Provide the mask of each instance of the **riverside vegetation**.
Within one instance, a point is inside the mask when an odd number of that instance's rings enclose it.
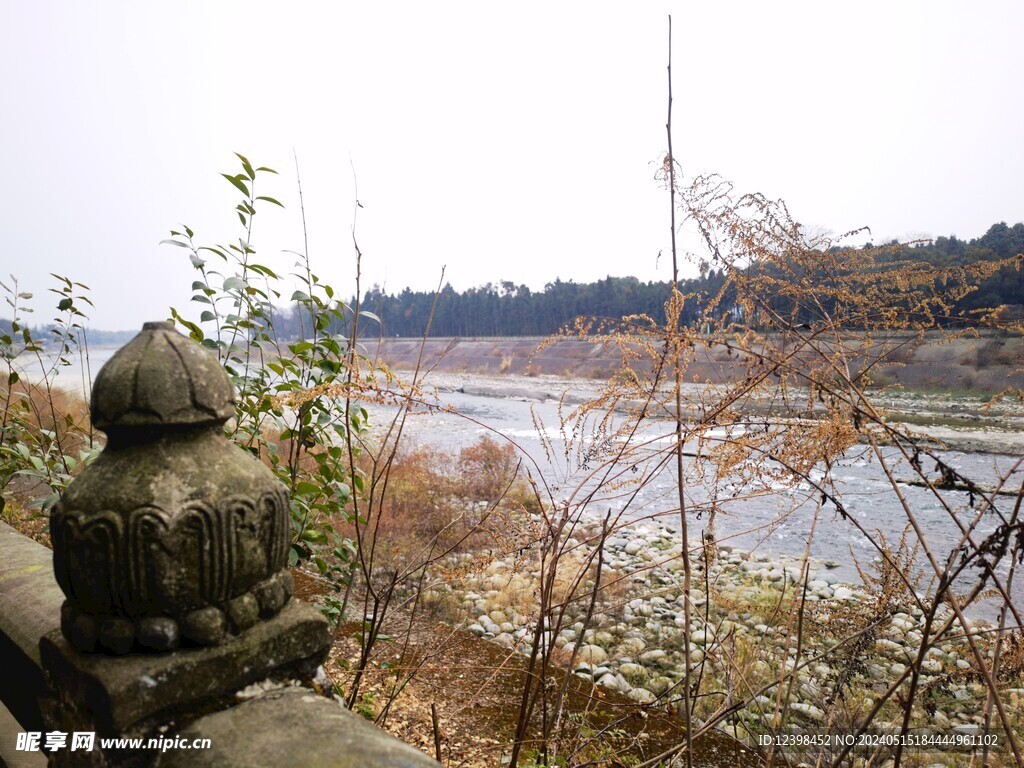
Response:
[[[614,345],[622,363],[593,400],[563,407],[557,430],[565,443],[548,442],[549,459],[565,468],[557,488],[536,463],[498,435],[449,458],[402,445],[408,420],[442,409],[417,366],[403,380],[362,352],[361,340],[379,331],[379,318],[361,307],[356,243],[357,300],[346,304],[316,276],[304,250],[290,275],[256,257],[253,223],[279,200],[256,192],[274,173],[239,156],[240,171],[223,176],[242,196],[234,212],[244,230],[236,243],[204,245],[188,227],[176,229],[169,242],[188,256],[197,272],[191,299],[201,306],[199,321],[173,308],[170,317],[221,360],[240,394],[229,436],[269,465],[292,494],[292,561],[337,627],[338,648],[328,670],[344,703],[423,747],[447,764],[582,765],[735,764],[701,749],[726,734],[768,764],[1024,765],[1019,737],[1024,724],[1024,645],[1014,580],[1024,555],[1023,486],[1004,468],[993,486],[962,475],[933,444],[886,419],[878,385],[911,336],[959,341],[988,328],[1016,339],[1023,329],[1002,310],[957,314],[983,284],[1019,264],[1020,257],[938,266],[902,257],[899,247],[844,248],[841,240],[809,237],[780,202],[738,193],[716,176],[683,178],[670,151],[660,171],[675,213],[693,223],[705,239],[704,270],[722,279],[716,291],[693,295],[679,279],[669,285],[660,314],[576,319],[564,334]],[[42,512],[101,444],[82,404],[59,389],[57,375],[72,354],[88,355],[84,328],[88,289],[59,277],[54,363],[44,366],[44,346],[24,322],[24,291],[5,284],[14,318],[0,338],[6,369],[0,471],[7,520],[38,533]],[[812,521],[802,556],[769,559],[718,540],[714,522],[744,499],[779,497],[779,518],[810,507]],[[905,520],[903,538],[891,542],[848,513],[835,470],[853,449],[879,465],[892,487],[878,512]],[[504,655],[497,668],[445,667],[449,695],[421,686],[454,630],[439,630],[436,617],[492,642]],[[875,562],[861,564],[862,584],[840,584],[814,555],[814,540],[836,525],[856,528],[876,552]],[[896,466],[913,473],[961,535],[954,548],[938,552],[896,476]],[[452,732],[470,706],[507,665],[523,669],[487,724],[489,741],[473,751],[471,734]],[[882,738],[869,749],[842,744],[774,747],[786,734],[921,735],[921,729],[961,739],[929,750]],[[737,359],[746,371],[735,381],[705,386],[688,371],[699,347]],[[673,495],[639,506],[639,490],[667,470],[676,478]],[[284,336],[274,324],[286,295],[303,325],[296,337]],[[41,381],[22,378],[18,355],[36,356],[44,371]],[[665,716],[681,725],[669,743],[650,736]],[[995,606],[992,622],[970,620],[982,599]]]
[[[438,293],[435,309],[433,293],[408,289],[392,294],[375,284],[363,294],[362,303],[381,317],[383,337],[420,337],[429,317],[432,335],[470,337],[513,336],[537,336],[554,334],[581,315],[617,317],[633,314],[658,315],[671,287],[669,282],[642,282],[634,277],[608,277],[590,284],[558,279],[545,285],[541,291],[532,291],[528,286],[504,279],[458,292],[447,282]],[[906,245],[894,241],[885,248],[885,261],[926,262],[937,269],[963,267],[977,262],[1007,260],[1003,267],[978,283],[978,289],[958,299],[952,309],[956,316],[967,316],[974,311],[1006,306],[1017,312],[1024,306],[1024,275],[1014,267],[1012,258],[1024,251],[1024,223],[997,222],[983,236],[965,241],[952,236]],[[682,322],[695,325],[702,316],[702,302],[726,288],[723,299],[710,314],[728,312],[735,302],[726,272],[709,263],[699,276],[681,281],[680,290],[695,297],[683,308]],[[810,314],[799,321],[810,321]]]

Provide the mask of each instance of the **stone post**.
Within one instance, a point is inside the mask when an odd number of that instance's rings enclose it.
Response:
[[[111,358],[96,378],[91,405],[93,423],[109,437],[104,451],[68,488],[50,516],[55,577],[66,597],[61,612],[61,629],[42,638],[39,649],[51,692],[43,709],[47,728],[64,732],[95,731],[98,737],[152,736],[187,728],[197,717],[231,706],[236,691],[267,678],[310,680],[325,657],[331,641],[326,620],[311,607],[291,601],[292,579],[286,563],[291,535],[287,491],[259,461],[225,439],[222,424],[234,415],[235,393],[229,378],[213,356],[176,332],[170,323],[146,323],[141,333]],[[157,754],[96,749],[87,758],[92,765],[149,765]],[[62,749],[51,757],[51,764],[82,765],[87,755]]]

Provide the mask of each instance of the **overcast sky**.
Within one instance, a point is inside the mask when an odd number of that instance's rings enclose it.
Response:
[[[365,256],[363,284],[431,289],[442,272],[458,290],[503,278],[538,289],[556,278],[589,281],[611,274],[668,280],[668,202],[653,173],[665,150],[667,15],[674,16],[675,152],[685,174],[718,171],[743,190],[785,199],[798,221],[834,232],[870,225],[876,242],[898,237],[981,235],[994,222],[1024,220],[1024,2],[797,2],[501,3],[61,2],[0,0],[0,273],[15,273],[23,289],[43,296],[53,271],[91,285],[93,328],[129,329],[188,305],[193,274],[183,250],[159,244],[177,224],[189,224],[201,242],[230,242],[241,234],[231,212],[239,195],[217,174],[236,170],[235,150],[282,173],[259,188],[288,206],[257,216],[253,240],[261,258],[286,271],[303,245],[293,151],[299,159],[313,267],[344,294],[352,289],[353,166],[361,202],[356,233]],[[52,316],[50,301],[37,303],[40,323]]]

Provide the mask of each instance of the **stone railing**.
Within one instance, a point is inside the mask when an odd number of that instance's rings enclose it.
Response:
[[[332,640],[325,618],[309,606],[292,600],[287,558],[289,528],[288,497],[267,468],[223,438],[222,423],[234,413],[232,386],[215,360],[164,323],[147,323],[142,332],[110,360],[96,379],[91,407],[94,424],[109,436],[101,455],[70,485],[51,515],[52,552],[5,526],[0,527],[0,700],[0,765],[41,765],[44,754],[51,766],[437,766],[435,762],[346,709],[317,683]]]

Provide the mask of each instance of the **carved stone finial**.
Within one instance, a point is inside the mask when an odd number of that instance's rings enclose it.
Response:
[[[67,598],[62,610],[62,634],[80,651],[102,650],[123,655],[138,645],[156,651],[173,650],[182,642],[208,646],[276,614],[291,597],[291,576],[286,566],[290,535],[288,500],[285,488],[264,465],[225,438],[221,425],[234,414],[234,389],[224,370],[210,354],[175,331],[171,323],[146,323],[141,332],[110,359],[97,376],[91,404],[94,424],[109,435],[107,448],[67,488],[51,515],[55,576]]]
[[[229,378],[213,356],[175,330],[169,322],[146,322],[141,333],[110,359],[97,376],[92,396],[91,411],[93,422],[98,428],[109,434],[139,429],[210,424],[222,424],[234,415],[235,393]]]

